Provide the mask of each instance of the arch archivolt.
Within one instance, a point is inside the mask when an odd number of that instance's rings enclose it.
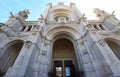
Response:
[[[45,34],[46,37],[44,37],[52,43],[49,45],[50,50],[49,48],[49,51],[50,55],[49,53],[50,61],[51,64],[50,67],[51,71],[53,68],[54,63],[53,65],[54,60],[58,60],[56,59],[54,59],[52,58],[53,54],[52,55],[53,51],[54,47],[53,47],[55,42],[60,39],[66,39],[70,41],[72,43],[74,55],[74,61],[72,58],[63,58],[65,59],[60,58],[58,59],[64,61],[69,59],[70,60],[72,61],[73,60],[73,62],[76,62],[75,66],[78,68],[80,69],[78,70],[81,70],[81,66],[76,66],[79,65],[82,63],[79,57],[80,56],[79,52],[80,54],[79,50],[80,51],[78,46],[77,45],[77,40],[81,38],[81,36],[79,31],[73,24],[73,27],[67,26],[58,26],[50,28],[49,29]],[[69,50],[64,50],[62,51],[62,48],[61,51],[62,52],[65,51],[67,52]],[[65,45],[65,41],[62,45],[59,46],[63,46],[64,43]],[[55,48],[57,48],[56,46]],[[70,49],[69,51],[71,51]],[[58,50],[59,52],[59,49]]]
[[[119,60],[120,58],[120,41],[116,39],[110,38],[106,38],[105,40],[107,44],[116,56]]]
[[[2,48],[0,51],[0,59],[5,52],[6,54],[6,50],[12,46],[13,45],[17,43],[24,43],[24,41],[20,39],[16,39],[18,40],[14,40],[6,41],[8,42],[4,43],[4,46],[3,44],[1,48]]]
[[[75,29],[71,27],[59,26],[61,27],[57,27],[53,28],[47,32],[46,37],[47,39],[51,40],[56,36],[60,34],[66,34],[70,36],[75,39],[79,39],[81,37],[79,31],[78,31]]]
[[[116,40],[120,41],[120,37],[117,35],[112,35],[100,34],[101,37],[105,40],[105,39],[110,40]]]
[[[120,45],[120,40],[116,38],[104,38],[105,41],[107,42],[107,41],[116,43],[116,44]]]
[[[14,63],[16,59],[19,54],[19,53],[21,50],[23,46],[24,42],[23,40],[13,40],[15,41],[10,41],[6,44],[5,44],[3,48],[0,52],[0,75],[2,75],[2,77],[4,76],[6,72]]]
[[[7,47],[12,45],[18,42],[19,44],[19,42],[23,42],[24,44],[25,40],[21,39],[12,39],[10,40],[9,40],[4,43],[3,42],[1,46],[0,44],[1,48],[7,48]]]

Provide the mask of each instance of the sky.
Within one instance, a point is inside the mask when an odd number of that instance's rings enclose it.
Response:
[[[93,9],[96,8],[100,8],[98,9],[104,10],[109,13],[111,14],[114,10],[115,12],[115,14],[118,19],[120,19],[120,7],[119,9],[120,4],[120,0],[0,0],[0,22],[3,22],[7,21],[8,17],[9,19],[10,13],[11,11],[14,15],[16,14],[20,11],[25,9],[29,9],[30,13],[28,19],[26,20],[38,20],[38,19],[43,12],[46,6],[46,4],[51,3],[52,3],[53,7],[55,4],[56,6],[58,2],[64,2],[64,4],[69,5],[71,1],[72,2],[75,3],[78,8],[83,15],[85,12],[85,18],[86,16],[88,20],[90,20],[97,19],[94,13],[93,14]]]

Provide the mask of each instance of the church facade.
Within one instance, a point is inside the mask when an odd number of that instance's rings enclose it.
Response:
[[[28,10],[21,11],[17,14],[15,15],[11,15],[8,20],[4,23],[0,23],[0,77],[120,77],[120,20],[119,20],[115,17],[114,12],[111,14],[108,13],[103,10],[98,9],[94,9],[94,12],[99,19],[100,20],[87,20],[87,19],[78,9],[74,3],[70,3],[69,7],[60,1],[56,6],[52,6],[52,4],[51,3],[47,4],[45,10],[41,16],[37,21],[28,21],[24,20],[27,19],[29,12]]]

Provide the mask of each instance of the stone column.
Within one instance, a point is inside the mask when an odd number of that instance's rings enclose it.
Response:
[[[27,32],[28,28],[29,30],[29,25],[28,27],[27,25],[24,31],[25,32]]]
[[[109,30],[106,28],[107,27],[103,25],[103,27],[105,30]]]
[[[41,60],[44,60],[44,57],[43,59],[41,54],[44,46],[44,38],[43,40],[42,38],[39,46],[40,50],[38,52],[36,60],[33,66],[33,68],[34,74],[33,72],[33,77],[39,77],[41,72],[40,70]]]
[[[51,45],[49,40],[45,40],[44,43],[43,48],[42,48],[39,61],[40,61],[39,74],[40,77],[48,77],[48,73],[50,72],[51,58],[51,53],[52,53],[50,48],[52,47],[50,47]]]
[[[81,68],[82,66],[81,70],[81,74],[84,74],[85,77],[97,77],[97,75],[96,74],[92,63],[93,59],[92,55],[91,55],[89,47],[88,47],[86,42],[84,40],[80,40],[78,43],[78,47],[80,51],[79,53],[79,57],[81,57],[81,65],[82,63]]]
[[[34,25],[32,25],[32,27],[30,31],[33,31],[34,27]]]
[[[92,23],[91,26],[92,30],[96,30],[93,25]]]
[[[80,71],[84,70],[82,68],[82,58],[81,54],[82,50],[81,52],[82,49],[80,48],[81,46],[80,45],[81,41],[79,40],[77,40],[76,43],[75,48],[76,46],[75,51],[76,56],[78,63],[79,71]]]
[[[100,30],[102,30],[98,24],[96,24],[96,27]]]

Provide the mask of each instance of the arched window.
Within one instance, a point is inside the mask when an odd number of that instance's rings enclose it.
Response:
[[[23,45],[23,41],[14,41],[8,44],[4,47],[3,46],[3,51],[0,51],[5,53],[0,57],[0,77],[3,77],[10,66],[11,67],[13,65],[21,49]]]
[[[113,39],[106,39],[106,41],[108,45],[118,58],[120,59],[120,41]]]

